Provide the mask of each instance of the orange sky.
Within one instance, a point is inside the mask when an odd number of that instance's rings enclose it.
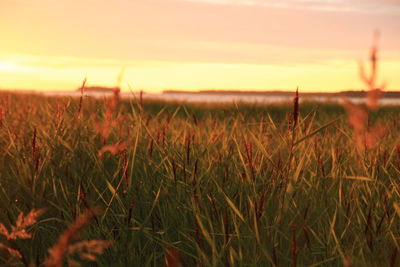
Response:
[[[298,85],[305,91],[329,91],[364,88],[358,78],[357,61],[367,57],[374,29],[381,30],[380,53],[380,79],[388,83],[388,89],[400,89],[400,0],[130,0],[39,0],[0,0],[0,88],[38,89],[47,90],[72,90],[79,86],[86,75],[89,85],[113,86],[122,67],[126,69],[122,90],[143,90],[157,92],[166,89],[249,89],[253,90],[274,89],[293,89]]]

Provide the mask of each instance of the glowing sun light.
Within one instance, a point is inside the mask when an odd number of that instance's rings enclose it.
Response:
[[[0,61],[0,72],[3,73],[14,73],[27,71],[29,68],[25,66],[20,65],[17,63],[9,61]]]

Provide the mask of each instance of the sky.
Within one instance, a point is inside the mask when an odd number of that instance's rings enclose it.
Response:
[[[358,62],[367,61],[374,31],[379,30],[379,80],[387,84],[387,90],[400,90],[400,0],[129,0],[0,0],[0,89],[75,90],[86,76],[89,86],[115,86],[120,72],[124,68],[123,90],[159,92],[165,89],[197,90],[206,89],[271,90],[292,90],[298,86],[304,91],[335,91],[365,88],[358,76]]]

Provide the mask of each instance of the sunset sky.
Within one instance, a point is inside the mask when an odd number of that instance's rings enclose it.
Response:
[[[86,76],[90,85],[114,86],[121,69],[125,69],[122,90],[141,90],[159,92],[165,89],[247,89],[254,90],[277,89],[291,90],[298,85],[305,91],[332,91],[364,88],[358,77],[358,60],[367,60],[374,30],[378,29],[381,33],[380,44],[380,80],[387,82],[389,90],[400,90],[400,0],[129,0],[0,0],[0,89],[75,90]]]

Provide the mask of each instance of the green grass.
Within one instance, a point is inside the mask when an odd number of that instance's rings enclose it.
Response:
[[[378,119],[387,130],[385,136],[375,148],[361,151],[356,148],[345,110],[339,105],[332,103],[300,103],[300,122],[294,131],[289,130],[288,121],[291,116],[292,104],[262,105],[210,105],[169,103],[145,101],[142,107],[135,101],[123,101],[113,115],[108,138],[100,135],[97,129],[106,121],[106,106],[103,100],[84,98],[81,112],[78,116],[79,100],[67,98],[48,98],[31,95],[0,94],[0,103],[2,110],[0,135],[0,221],[8,227],[14,223],[20,211],[26,213],[34,208],[48,208],[37,223],[28,230],[33,233],[32,239],[16,240],[15,244],[29,261],[38,264],[43,262],[51,246],[56,243],[60,234],[88,206],[102,206],[103,213],[81,232],[81,239],[96,239],[111,240],[115,243],[102,255],[98,257],[97,266],[163,266],[166,248],[177,247],[185,266],[341,266],[351,261],[352,266],[387,266],[399,264],[400,238],[400,214],[396,207],[400,200],[399,182],[400,172],[400,107],[388,106],[371,113],[371,124]],[[124,141],[130,142],[127,148],[117,154],[105,153],[101,158],[97,155],[103,146],[115,144]],[[18,265],[19,261],[0,251],[0,262],[3,266]]]

